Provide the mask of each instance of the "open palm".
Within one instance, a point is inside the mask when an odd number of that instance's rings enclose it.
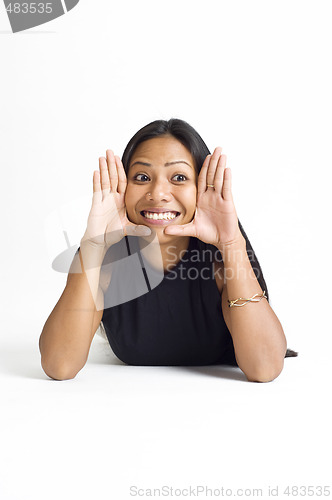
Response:
[[[229,168],[226,168],[226,156],[221,154],[221,148],[215,148],[213,155],[208,155],[205,160],[201,169],[198,179],[198,185],[196,211],[194,218],[190,223],[182,225],[172,225],[165,228],[165,233],[170,234],[196,237],[206,243],[214,245],[217,247],[223,247],[233,243],[240,237],[240,232],[238,224],[238,220],[231,192],[231,172]]]
[[[127,183],[126,175],[120,158],[114,155],[111,150],[107,150],[106,157],[99,158],[99,171],[94,171],[93,182],[93,199],[91,209],[88,218],[87,228],[83,239],[88,240],[97,245],[108,247],[118,242],[126,235],[149,235],[152,231],[145,226],[132,224],[127,217],[125,202],[125,194]]]

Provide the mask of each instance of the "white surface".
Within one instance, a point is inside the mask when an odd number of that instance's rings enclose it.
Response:
[[[0,6],[1,79],[0,84],[1,245],[0,424],[0,500],[113,498],[128,499],[130,484],[146,488],[169,486],[184,488],[198,484],[214,488],[258,488],[272,486],[332,484],[327,454],[331,451],[330,367],[331,337],[329,296],[330,292],[331,141],[330,2],[207,1],[171,0],[166,3],[151,1],[91,2],[82,1],[70,13],[44,26],[12,35],[4,9]],[[85,228],[92,191],[92,174],[107,147],[121,155],[128,140],[142,126],[156,118],[182,117],[196,128],[211,149],[222,145],[233,173],[233,192],[238,214],[262,265],[273,307],[284,327],[290,348],[300,351],[299,359],[286,359],[283,374],[270,384],[248,384],[238,370],[221,368],[160,368],[128,367],[114,362],[109,348],[95,336],[87,365],[73,381],[50,381],[41,370],[38,342],[41,329],[63,290],[66,276],[52,271],[50,263],[61,249],[57,225],[54,221],[54,241],[46,238],[45,223],[52,212],[67,204],[72,212],[63,215],[71,246],[77,243]],[[73,212],[73,200],[80,200],[76,218]]]
[[[289,485],[317,485],[330,483],[330,463],[326,457],[329,453],[331,416],[330,397],[330,367],[326,361],[311,360],[307,352],[297,359],[286,359],[284,371],[274,382],[266,384],[247,383],[239,369],[228,367],[129,367],[116,360],[100,337],[95,336],[87,365],[73,380],[58,382],[48,379],[39,369],[39,355],[36,344],[21,335],[19,343],[3,342],[1,357],[2,401],[5,397],[1,418],[1,499],[90,499],[130,498],[129,487],[154,488],[165,486],[182,489],[202,485],[211,488],[260,488],[266,493],[270,485],[283,490]]]

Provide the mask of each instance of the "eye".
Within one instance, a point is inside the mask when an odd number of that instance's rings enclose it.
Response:
[[[185,175],[181,174],[176,174],[173,178],[173,179],[177,177],[181,179],[178,179],[178,182],[182,182],[188,179],[187,178]]]
[[[134,180],[136,180],[140,182],[144,182],[149,179],[147,175],[145,174],[136,174],[134,178]]]

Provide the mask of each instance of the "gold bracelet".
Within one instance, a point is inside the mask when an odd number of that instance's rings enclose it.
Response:
[[[267,298],[265,294],[265,290],[264,290],[262,295],[258,294],[256,294],[252,297],[247,299],[241,298],[240,298],[233,300],[228,300],[229,306],[230,307],[237,306],[235,307],[240,307],[245,305],[250,302],[258,302],[264,298]],[[245,302],[241,304],[237,304],[238,301],[245,301]],[[260,297],[256,299],[255,298],[255,297]]]

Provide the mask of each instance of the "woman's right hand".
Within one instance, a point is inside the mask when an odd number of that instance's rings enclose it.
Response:
[[[151,230],[147,226],[141,225],[135,225],[128,220],[126,210],[124,199],[127,183],[127,179],[121,159],[110,150],[106,150],[106,157],[99,157],[99,171],[94,171],[93,176],[93,195],[92,206],[88,218],[87,227],[84,235],[81,241],[88,241],[94,245],[100,247],[107,249],[112,245],[121,240],[125,235],[138,236],[147,236],[151,234]]]

